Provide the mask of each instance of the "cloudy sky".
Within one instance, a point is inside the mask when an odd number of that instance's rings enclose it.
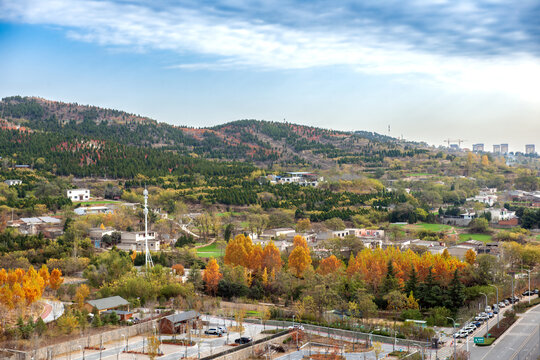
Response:
[[[279,0],[269,1],[220,0],[151,1],[27,0],[0,0],[0,96],[29,95],[120,109],[179,125],[209,126],[237,119],[250,118],[292,122],[346,130],[367,130],[385,133],[391,124],[391,135],[440,145],[446,138],[462,138],[468,147],[477,142],[492,143],[509,142],[512,150],[521,150],[525,143],[540,143],[540,7],[539,1],[460,0],[320,1]]]

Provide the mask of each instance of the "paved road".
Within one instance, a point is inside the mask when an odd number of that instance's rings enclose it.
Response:
[[[470,346],[471,360],[522,360],[526,359],[529,353],[536,351],[535,356],[529,357],[528,358],[536,360],[540,352],[539,346],[540,342],[540,304],[525,313],[521,314],[519,320],[499,339],[491,346],[485,347]]]

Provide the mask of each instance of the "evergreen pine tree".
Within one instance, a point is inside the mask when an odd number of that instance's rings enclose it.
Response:
[[[433,275],[432,269],[430,266],[428,275],[425,280],[418,288],[418,296],[419,302],[422,307],[431,308],[438,306],[440,306],[443,299],[443,293],[441,288],[439,284],[435,279]]]
[[[382,285],[382,295],[388,294],[390,292],[395,290],[399,290],[399,282],[397,278],[395,277],[395,273],[392,260],[389,260],[387,264],[387,273]]]
[[[416,270],[414,266],[412,266],[411,271],[409,278],[405,284],[405,288],[404,289],[406,294],[410,294],[412,291],[414,295],[415,294],[416,294],[418,290],[418,278]]]
[[[455,313],[463,304],[465,299],[465,295],[464,291],[465,287],[462,283],[459,278],[459,273],[457,269],[454,271],[454,276],[450,283],[446,292],[444,302],[446,307],[450,309]]]

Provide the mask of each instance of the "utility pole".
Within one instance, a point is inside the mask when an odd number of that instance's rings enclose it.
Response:
[[[530,281],[530,276],[531,270],[524,270],[528,272],[528,288],[529,306],[531,303],[531,298]]]
[[[497,307],[498,308],[497,315],[497,328],[499,328],[499,315],[501,310],[499,306],[499,301],[498,288],[494,285],[488,285],[495,288],[496,289]]]
[[[488,314],[486,321],[486,338],[488,338],[489,324],[489,316]],[[480,292],[480,294],[484,295],[486,300],[486,308],[488,305],[488,299],[487,294]]]
[[[457,341],[457,337],[453,336],[454,350],[454,357],[453,355],[454,360],[456,360],[457,353],[457,349],[456,345]],[[452,320],[453,324],[454,331],[454,335],[456,334],[456,330],[455,321],[453,318],[447,317],[445,318]]]

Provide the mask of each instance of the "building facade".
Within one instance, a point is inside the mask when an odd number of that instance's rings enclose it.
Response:
[[[67,190],[67,197],[72,201],[85,201],[90,199],[90,190],[88,189],[75,189],[71,190]]]

